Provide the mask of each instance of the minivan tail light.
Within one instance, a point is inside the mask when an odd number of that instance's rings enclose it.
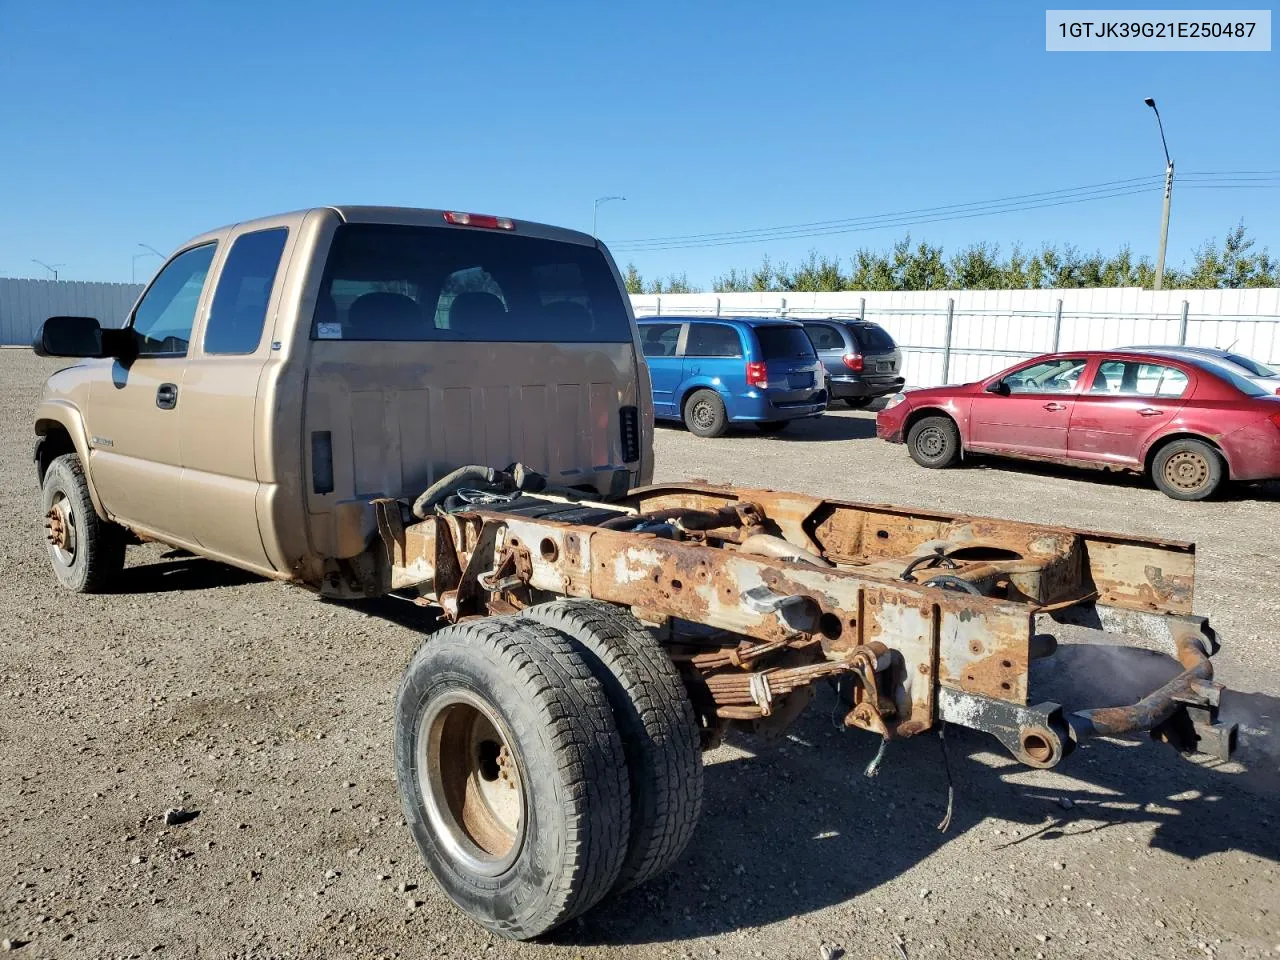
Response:
[[[767,372],[766,364],[762,362],[748,362],[746,366],[746,379],[749,386],[757,387],[764,389],[768,387]]]
[[[458,212],[444,212],[444,220],[448,223],[455,225],[462,225],[494,229],[513,230],[515,225],[511,219],[481,214]]]
[[[862,372],[864,368],[864,357],[860,354],[845,354],[842,359],[845,365],[853,372]]]

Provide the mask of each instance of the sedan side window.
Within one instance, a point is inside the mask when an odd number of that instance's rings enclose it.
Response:
[[[1067,358],[1042,362],[1018,370],[1002,379],[1011,394],[1039,394],[1072,392],[1086,365],[1086,359]]]
[[[642,346],[643,354],[647,357],[675,357],[681,327],[680,323],[673,324],[646,324],[641,327],[642,335]]]
[[[1188,385],[1188,378],[1182,370],[1164,365],[1129,361],[1112,360],[1101,363],[1091,388],[1090,393],[1123,396],[1137,396],[1175,398],[1184,395]]]
[[[168,263],[159,273],[135,310],[132,325],[137,340],[139,356],[186,356],[199,301],[215,251],[215,244],[208,243],[183,252]]]
[[[742,357],[742,350],[739,334],[734,328],[720,324],[692,323],[690,327],[685,353],[685,357],[706,357],[725,358]]]

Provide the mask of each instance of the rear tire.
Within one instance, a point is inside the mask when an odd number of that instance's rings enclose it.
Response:
[[[42,508],[44,512],[48,555],[56,577],[63,586],[80,593],[96,593],[105,591],[114,583],[124,566],[126,539],[125,529],[98,516],[93,505],[82,466],[78,454],[68,453],[53,459],[46,471],[42,487]]]
[[[667,870],[680,856],[693,835],[702,807],[703,775],[698,721],[678,671],[651,633],[628,612],[604,601],[564,599],[527,608],[521,615],[566,634],[602,684],[619,731],[629,773],[632,818],[628,851],[614,890],[630,889]]]
[[[766,434],[777,434],[783,432],[788,426],[790,421],[783,420],[779,421],[761,421],[756,423],[756,426],[759,431]]]
[[[423,858],[443,890],[465,914],[499,936],[515,939],[532,938],[587,910],[613,887],[626,855],[630,808],[625,756],[605,692],[570,639],[531,620],[507,617],[458,623],[436,632],[419,649],[406,669],[396,697],[394,742],[397,780],[406,821]]]
[[[1219,451],[1203,441],[1184,439],[1174,441],[1161,448],[1153,459],[1151,470],[1151,478],[1158,489],[1171,498],[1184,501],[1199,501],[1212,496],[1221,486],[1226,475],[1225,463]]]
[[[929,468],[943,468],[952,466],[959,460],[961,452],[961,442],[958,429],[954,421],[945,416],[930,416],[917,421],[908,431],[907,444],[910,455],[920,465]]]
[[[708,389],[700,389],[693,392],[686,400],[683,411],[683,419],[687,429],[696,436],[710,438],[722,436],[728,430],[728,418],[723,401],[715,391]]]
[[[852,397],[844,399],[844,403],[849,407],[853,409],[861,409],[870,405],[875,398],[869,397]]]

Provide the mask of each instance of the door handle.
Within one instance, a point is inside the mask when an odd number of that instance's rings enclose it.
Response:
[[[176,406],[178,394],[178,389],[176,384],[170,383],[163,383],[157,388],[156,399],[156,404],[159,409],[172,409]]]
[[[1046,410],[1053,412],[1060,411],[1066,409],[1065,405],[1055,402],[1048,402],[1043,405]]]
[[[1139,416],[1148,417],[1163,415],[1163,411],[1150,407],[1138,409]]]

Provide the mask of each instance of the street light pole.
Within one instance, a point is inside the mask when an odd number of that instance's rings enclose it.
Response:
[[[132,281],[136,283],[136,264],[139,259],[151,255],[157,256],[162,260],[166,259],[162,253],[149,245],[138,241],[137,246],[144,248],[145,252],[132,254],[132,262],[131,277]]]
[[[32,257],[32,262],[36,263],[50,272],[54,281],[58,281],[58,267],[64,266],[66,264],[60,264],[51,265]]]
[[[1155,113],[1166,159],[1166,171],[1163,200],[1162,219],[1155,278],[1153,288],[1158,291],[1162,289],[1167,242],[1174,172],[1174,164],[1169,154],[1160,116],[1154,99],[1149,97],[1143,100]]]
[[[624,201],[628,198],[616,195],[596,198],[594,203],[592,233],[593,238],[597,238],[598,207],[603,203],[616,200],[620,201]]]

